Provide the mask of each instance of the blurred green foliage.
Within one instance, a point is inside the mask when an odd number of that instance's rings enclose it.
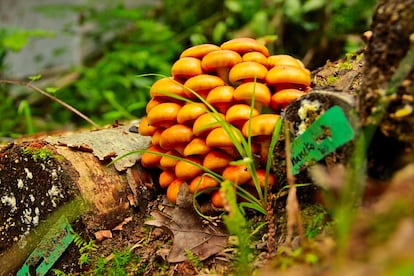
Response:
[[[151,6],[127,7],[120,1],[101,1],[91,0],[82,5],[66,7],[61,4],[39,6],[34,12],[41,12],[46,16],[64,12],[71,12],[79,15],[78,27],[89,26],[84,36],[95,44],[94,52],[89,55],[82,66],[72,69],[80,75],[73,83],[54,92],[55,95],[101,124],[105,124],[143,116],[149,96],[149,87],[156,76],[138,77],[138,75],[150,73],[170,75],[170,68],[182,50],[193,45],[203,43],[212,43],[219,44],[234,37],[244,36],[264,38],[271,53],[286,53],[302,59],[310,69],[323,65],[328,59],[333,60],[342,56],[347,52],[356,50],[364,46],[358,36],[368,29],[376,1],[338,0],[205,0],[201,6],[199,2],[187,0],[162,0]],[[40,116],[40,120],[33,120],[32,130],[39,131],[52,126],[62,126],[68,122],[78,125],[86,124],[75,115],[55,103],[48,101],[40,101],[35,105],[31,105],[31,116]],[[17,108],[24,99],[12,97],[4,85],[0,85],[0,92],[7,99],[0,103],[3,121],[0,127],[0,136],[20,135],[28,129],[22,114],[17,114]],[[21,49],[33,35],[45,35],[42,30],[14,33],[18,39],[12,39],[10,45],[10,29],[0,29],[0,71],[5,70],[3,58],[8,51]],[[42,121],[42,125],[36,125],[36,121]]]

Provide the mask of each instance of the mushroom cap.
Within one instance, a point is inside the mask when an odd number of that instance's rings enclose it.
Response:
[[[230,50],[216,50],[218,51],[213,51],[204,56],[201,62],[202,69],[205,71],[213,71],[219,68],[223,68],[225,67],[229,68],[242,61],[240,54],[234,51]]]
[[[233,147],[234,146],[234,142],[233,141],[230,137],[228,132],[222,127],[218,127],[210,131],[206,138],[206,142],[207,146],[221,148]],[[240,133],[236,128],[232,127],[230,127],[230,129],[233,133],[234,137],[240,142],[241,140]]]
[[[231,83],[235,83],[242,80],[246,81],[261,80],[265,80],[266,76],[268,72],[267,68],[263,65],[259,63],[252,61],[245,61],[235,65],[230,69],[229,76],[229,80]]]
[[[151,144],[155,145],[159,145],[159,142],[161,134],[164,130],[166,128],[157,128],[157,129],[152,136],[151,140]]]
[[[156,105],[147,113],[147,118],[148,122],[151,126],[168,127],[174,124],[176,124],[177,120],[177,114],[180,109],[181,109],[181,105],[176,103],[170,102],[167,102]]]
[[[266,184],[266,170],[261,168],[260,168],[256,170],[256,173],[259,183],[262,188],[264,188]],[[276,183],[276,178],[271,172],[270,174],[269,172],[267,181],[268,189],[271,189]],[[249,185],[255,187],[255,184],[252,177],[248,182]]]
[[[160,173],[159,178],[159,184],[161,188],[165,188],[169,186],[176,178],[174,171],[168,170],[164,170]]]
[[[211,149],[208,145],[207,147],[206,141],[204,138],[196,137],[189,142],[184,149],[184,156],[197,155],[204,155],[211,151]]]
[[[259,112],[254,107],[252,111],[252,109],[250,105],[244,104],[235,104],[230,107],[227,111],[225,115],[226,121],[234,125],[239,128],[241,128],[246,121],[250,119],[250,117],[258,116]]]
[[[219,186],[219,182],[210,176],[208,175],[203,174],[198,176],[197,176],[191,181],[189,185],[190,191],[191,192],[193,193],[202,191],[207,189],[212,188]]]
[[[250,136],[263,136],[261,135],[271,136],[273,133],[274,128],[277,122],[277,121],[281,119],[280,115],[274,114],[259,114],[251,119],[250,124],[248,120],[243,126],[242,131],[242,132],[245,137],[248,137],[249,133],[249,124],[251,128],[250,131]]]
[[[277,55],[273,55],[268,57],[267,60],[268,68],[271,68],[275,66],[279,66],[284,65],[297,67],[301,68],[305,68],[304,64],[298,59],[295,58],[289,55],[281,54]]]
[[[213,171],[220,171],[226,167],[230,162],[234,160],[233,156],[219,149],[213,149],[204,157],[203,162],[203,167],[204,167]]]
[[[143,167],[148,168],[154,168],[159,166],[160,162],[160,160],[162,156],[157,154],[151,153],[154,152],[163,153],[166,151],[162,149],[157,145],[152,145],[142,154],[141,159],[141,163]]]
[[[247,165],[243,164],[241,165],[229,165],[223,170],[222,174],[223,178],[224,178],[231,181],[235,184],[240,185],[247,183],[251,178],[252,177]]]
[[[192,57],[201,59],[207,54],[210,52],[220,50],[220,47],[216,45],[212,44],[199,44],[201,45],[196,45],[186,49],[181,53],[180,58],[187,57]]]
[[[201,65],[201,61],[197,58],[191,57],[184,57],[179,59],[173,64],[173,65],[171,69],[171,73],[174,78],[188,79],[189,78],[203,73]]]
[[[202,159],[198,157],[186,157],[186,159],[184,160],[179,160],[176,165],[175,168],[175,174],[177,178],[186,179],[190,179],[194,178],[204,172],[203,171],[202,168],[199,167],[187,161],[191,161],[200,165],[201,167],[202,163]]]
[[[162,103],[165,103],[166,101],[165,97],[164,99],[160,97],[154,97],[152,98],[148,101],[148,102],[146,106],[146,113],[148,114],[151,109],[156,106]]]
[[[188,102],[178,111],[177,116],[177,122],[181,124],[189,124],[189,125],[193,124],[196,119],[201,115],[207,112],[207,108],[205,104],[197,102]]]
[[[269,70],[266,76],[266,83],[269,85],[284,84],[282,83],[296,84],[304,87],[308,87],[311,82],[310,73],[307,69],[294,66],[281,65],[279,66],[275,66]]]
[[[181,156],[177,151],[173,150],[170,150],[165,153],[167,155],[163,155],[160,160],[160,167],[163,169],[174,169],[176,164],[178,161],[178,159],[172,157],[172,156],[176,156],[180,157]]]
[[[185,90],[182,84],[170,77],[166,77],[158,80],[153,83],[150,89],[150,94],[152,97],[156,97],[165,98],[171,100],[180,101],[172,96],[175,95],[181,97],[186,97]]]
[[[181,179],[178,178],[173,181],[172,181],[168,187],[166,192],[166,196],[169,201],[173,203],[177,203],[176,202],[181,185],[188,185],[183,181],[185,180]]]
[[[302,96],[306,94],[304,91],[296,89],[283,89],[278,91],[273,95],[272,95],[270,104],[271,108],[277,112],[278,112],[297,99]]]
[[[240,101],[246,101],[249,105],[251,102],[251,100],[254,93],[255,101],[256,103],[260,103],[266,106],[269,106],[271,97],[271,93],[270,90],[265,84],[257,82],[248,82],[240,85],[235,89],[234,94],[234,99]]]
[[[247,61],[256,62],[263,65],[267,67],[268,58],[262,53],[260,52],[247,52],[242,56],[242,60],[243,62]]]
[[[196,76],[195,76],[188,79],[184,84],[185,89],[186,97],[190,99],[194,99],[196,97],[195,96],[192,91],[198,93],[201,97],[206,98],[207,95],[210,90],[218,86],[221,86],[225,84],[223,80],[219,77],[213,75],[205,74],[201,74]]]
[[[256,40],[251,38],[246,37],[242,37],[240,38],[235,38],[226,42],[225,42],[219,47],[222,49],[232,50],[242,54],[249,52],[260,52],[266,56],[266,57],[269,56],[269,52],[267,48],[262,44]]]
[[[157,127],[151,126],[148,121],[148,118],[145,116],[140,120],[138,130],[140,135],[145,136],[153,136],[157,129]]]
[[[207,96],[206,101],[215,107],[219,112],[224,113],[227,109],[233,102],[234,88],[231,86],[224,85],[226,86],[219,86],[210,90],[210,91]]]
[[[188,126],[181,124],[177,124],[172,126],[165,129],[161,134],[159,142],[160,147],[166,150],[171,150],[178,146],[178,145],[190,142],[193,137],[192,128]]]
[[[211,200],[214,207],[218,208],[222,208],[224,207],[223,200],[221,196],[220,190],[215,190],[211,195]]]
[[[224,121],[225,120],[225,116],[223,114],[219,113],[208,112],[199,116],[194,122],[193,127],[193,131],[194,135],[199,136],[204,136],[208,133],[213,129],[221,126],[220,120]]]

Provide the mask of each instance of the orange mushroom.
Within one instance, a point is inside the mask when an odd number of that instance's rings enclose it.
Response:
[[[192,129],[191,127],[184,125],[180,124],[176,124],[164,130],[161,134],[159,142],[160,147],[166,150],[170,150],[175,149],[178,145],[190,142],[193,136]]]
[[[233,102],[234,88],[231,86],[219,86],[209,91],[207,96],[206,101],[216,108],[218,112],[223,113],[227,112],[226,111],[230,106]]]
[[[264,188],[266,184],[267,184],[268,189],[271,189],[276,183],[276,177],[271,173],[268,174],[268,176],[267,183],[266,182],[266,170],[261,168],[260,168],[256,170],[256,173],[259,184],[262,188]],[[248,183],[250,186],[255,187],[255,184],[252,177],[252,179],[249,180]]]
[[[178,178],[173,181],[172,181],[168,187],[166,192],[166,196],[169,201],[173,203],[176,203],[178,195],[181,185],[188,185],[183,181],[185,180],[181,179]]]
[[[174,169],[178,161],[179,160],[173,157],[181,157],[181,156],[177,151],[173,150],[170,150],[165,153],[167,155],[163,155],[160,160],[160,167],[163,169]]]
[[[239,63],[232,67],[229,73],[229,79],[230,83],[235,84],[240,83],[238,82],[259,81],[264,81],[268,72],[267,68],[263,65],[259,63],[251,61],[247,61]]]
[[[219,50],[217,51],[213,51],[204,56],[201,62],[202,69],[206,72],[212,72],[212,71],[216,72],[219,77],[226,83],[228,83],[228,77],[230,68],[239,63],[243,61],[241,57],[237,52],[230,50]]]
[[[147,117],[148,122],[151,126],[162,127],[168,127],[174,124],[176,124],[177,120],[177,114],[181,107],[179,104],[171,102],[166,102],[155,106],[148,112]]]
[[[184,156],[197,155],[204,155],[208,153],[211,149],[206,143],[206,140],[203,138],[196,137],[198,138],[194,138],[191,142],[188,143],[184,149]]]
[[[279,66],[275,66],[269,70],[266,76],[266,83],[274,87],[276,92],[279,90],[286,88],[297,88],[306,91],[310,85],[311,81],[310,76],[310,71],[305,68],[296,67],[296,66],[281,65]]]
[[[224,148],[234,147],[234,143],[229,134],[223,127],[219,127],[210,131],[206,138],[206,142],[207,146],[211,147]],[[233,137],[239,142],[241,142],[241,133],[234,127],[229,125],[230,131],[232,131]]]
[[[267,60],[268,68],[270,69],[274,67],[274,66],[278,66],[285,65],[297,67],[301,68],[305,68],[303,63],[300,60],[293,57],[289,55],[280,54],[278,55],[273,55],[268,57]]]
[[[216,45],[212,44],[199,44],[201,45],[196,45],[189,48],[188,48],[181,53],[180,58],[187,57],[193,57],[201,59],[207,54],[210,52],[220,50],[220,47]]]
[[[218,86],[221,86],[225,84],[223,80],[220,77],[212,75],[206,74],[201,74],[196,76],[195,76],[188,79],[184,84],[185,89],[186,97],[190,99],[195,99],[196,97],[194,93],[195,92],[200,96],[205,99],[210,90]]]
[[[150,89],[150,95],[153,97],[157,97],[165,99],[167,99],[170,101],[174,101],[176,102],[181,100],[174,98],[174,96],[185,97],[186,95],[185,90],[182,84],[175,80],[169,77],[165,77],[160,79],[153,83],[153,84]]]
[[[222,208],[224,207],[223,200],[221,195],[220,190],[215,190],[211,195],[211,200],[214,207],[218,208]]]
[[[246,122],[243,127],[242,130],[243,135],[247,138],[250,133],[250,136],[254,138],[253,141],[258,144],[260,148],[259,153],[262,164],[266,164],[269,152],[269,149],[272,137],[273,132],[276,124],[280,119],[280,115],[274,114],[261,114],[252,118],[250,122]]]
[[[269,88],[265,84],[257,82],[248,82],[240,85],[235,89],[234,94],[234,99],[238,101],[244,101],[249,105],[251,104],[251,100],[254,94],[255,107],[260,111],[262,106],[269,106],[271,97],[271,93]]]
[[[271,136],[272,134],[277,121],[281,119],[280,115],[274,114],[259,114],[251,119],[250,123],[248,122],[245,123],[242,128],[242,132],[245,137],[248,137],[249,133],[252,136],[257,136],[264,135]],[[249,127],[250,125],[250,129],[249,131]]]
[[[247,183],[251,178],[251,174],[247,166],[248,165],[241,164],[243,165],[229,165],[223,170],[222,174],[223,178],[229,180],[235,184],[240,185]]]
[[[264,45],[260,43],[256,40],[251,38],[246,37],[242,37],[240,38],[236,38],[223,43],[220,47],[222,49],[226,49],[235,51],[241,54],[242,54],[255,51],[260,52],[267,57],[268,55],[269,57],[269,52],[265,45]]]
[[[199,192],[209,189],[219,186],[219,182],[215,179],[208,175],[203,174],[196,177],[190,182],[189,186],[190,190],[192,193]]]
[[[242,60],[244,61],[248,61],[255,62],[259,63],[267,67],[267,61],[268,59],[263,53],[259,52],[247,52],[242,56]]]
[[[283,89],[278,91],[271,97],[270,107],[274,110],[274,111],[279,112],[283,109],[288,105],[299,98],[300,97],[306,94],[304,91],[296,89]]]
[[[188,157],[184,160],[179,160],[176,165],[175,168],[175,174],[178,178],[185,179],[191,179],[199,175],[203,172],[202,168],[193,164],[194,163],[199,164],[201,167],[202,161],[202,159],[198,157]],[[192,162],[187,162],[190,161]]]
[[[194,135],[199,136],[204,136],[208,134],[211,130],[220,126],[220,120],[224,121],[225,120],[225,116],[224,115],[220,113],[215,113],[209,112],[204,114],[203,114],[197,118],[194,122],[193,127],[193,131]]]
[[[171,69],[172,76],[176,79],[181,79],[185,80],[189,78],[203,73],[201,65],[201,61],[197,58],[191,57],[185,57],[178,59],[173,65]]]
[[[174,171],[169,170],[165,170],[161,172],[159,176],[159,184],[161,188],[167,188],[176,178]]]
[[[159,145],[159,141],[161,134],[164,130],[166,128],[157,128],[157,129],[152,136],[151,140],[151,144],[155,145]]]
[[[161,97],[155,97],[151,98],[148,102],[146,106],[146,113],[148,114],[151,109],[156,106],[162,103],[165,103],[166,101],[166,99],[162,99]]]
[[[203,167],[204,167],[210,170],[218,172],[222,171],[230,162],[234,160],[234,156],[227,153],[219,149],[213,149],[204,157],[203,162]]]
[[[227,111],[225,115],[225,117],[226,121],[230,123],[240,129],[241,129],[245,122],[251,118],[249,117],[253,117],[259,114],[259,112],[254,107],[252,111],[252,109],[250,105],[244,104],[235,104],[230,107]]]
[[[148,121],[148,118],[145,116],[140,120],[138,130],[140,135],[145,136],[153,136],[157,129],[157,127],[151,126]]]
[[[163,157],[160,155],[155,153],[162,153],[166,152],[157,145],[153,145],[149,147],[148,150],[143,153],[141,157],[141,163],[143,167],[148,168],[154,168],[159,166],[161,157]]]
[[[201,115],[207,112],[207,108],[205,104],[197,102],[188,102],[178,111],[177,116],[177,121],[178,123],[183,124],[192,125],[197,118]]]

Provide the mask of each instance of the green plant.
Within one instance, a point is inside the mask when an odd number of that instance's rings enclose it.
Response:
[[[89,241],[87,241],[81,237],[77,232],[72,231],[72,233],[74,237],[74,241],[75,245],[79,248],[80,256],[78,261],[79,265],[81,268],[85,265],[86,265],[90,264],[91,260],[91,253],[97,250],[97,246],[96,245],[92,239],[89,239]]]
[[[250,256],[251,252],[250,245],[250,236],[246,218],[244,214],[240,208],[240,206],[237,202],[236,194],[234,188],[234,184],[227,180],[224,180],[221,185],[220,192],[224,194],[226,201],[225,207],[228,214],[222,216],[230,235],[234,235],[238,238],[236,243],[238,250],[237,254],[236,273],[238,275],[249,275],[250,269]]]
[[[196,271],[200,271],[203,267],[203,263],[200,260],[191,250],[187,249],[185,250],[185,254],[187,258],[191,263],[195,269]]]

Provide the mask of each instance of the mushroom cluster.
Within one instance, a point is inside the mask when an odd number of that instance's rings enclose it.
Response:
[[[151,98],[146,107],[146,116],[140,121],[139,130],[141,135],[152,136],[152,142],[147,152],[142,155],[141,163],[145,167],[150,168],[159,167],[162,171],[159,178],[160,187],[166,188],[167,198],[172,202],[176,201],[177,194],[181,185],[189,185],[190,191],[195,192],[221,185],[217,180],[203,173],[201,166],[217,173],[239,185],[254,185],[246,166],[230,164],[234,160],[238,160],[240,157],[230,136],[234,139],[241,139],[240,132],[246,139],[249,134],[252,141],[252,149],[259,158],[257,176],[264,186],[265,172],[264,165],[266,161],[271,137],[274,127],[280,116],[280,111],[293,101],[308,91],[310,84],[310,74],[301,61],[288,55],[270,55],[268,49],[256,40],[251,38],[237,38],[226,42],[219,46],[211,44],[204,44],[191,47],[183,51],[171,69],[171,77],[163,77],[152,84],[150,91]],[[211,192],[212,204],[220,208],[221,202],[218,190]],[[239,130],[232,135],[221,125],[220,120],[225,121]],[[217,112],[211,112],[206,103],[214,107]],[[275,182],[274,177],[269,177],[269,186]],[[253,96],[254,106],[251,105]]]

